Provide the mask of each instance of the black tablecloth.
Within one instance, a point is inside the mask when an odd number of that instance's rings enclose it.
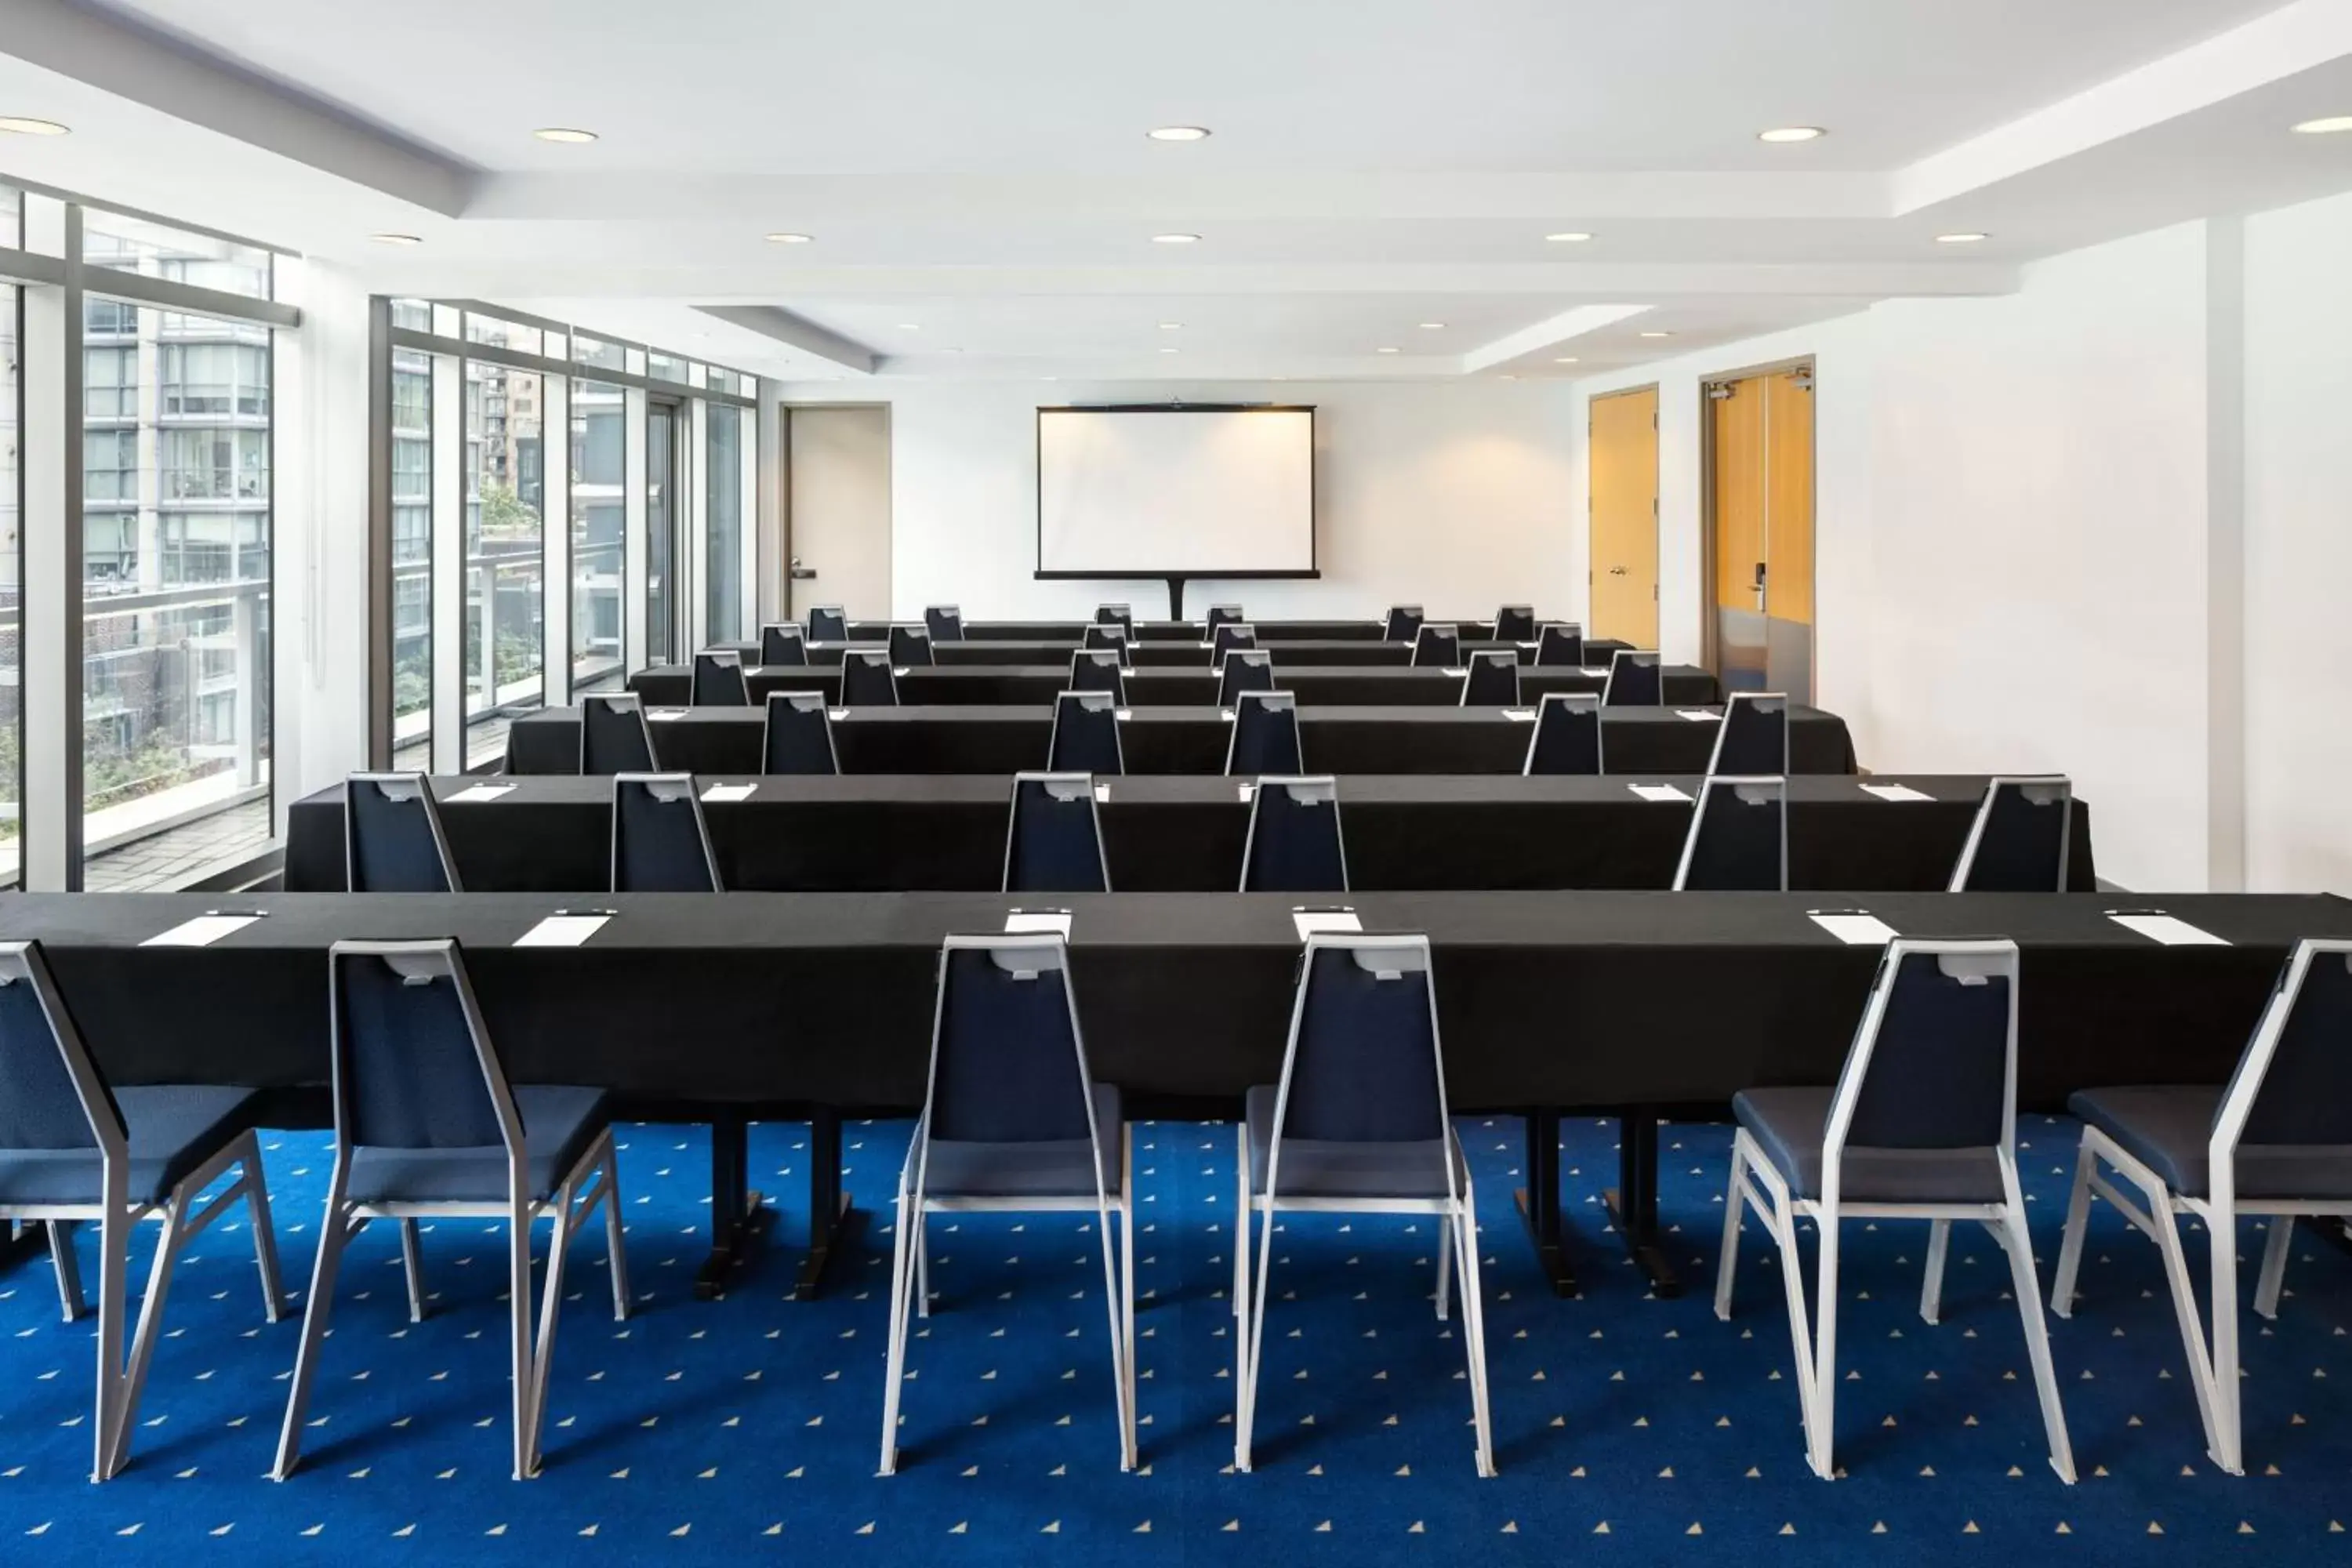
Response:
[[[259,895],[226,901],[271,912],[208,949],[141,948],[141,941],[225,902],[219,894],[9,895],[0,899],[0,940],[40,938],[85,1037],[113,1081],[316,1086],[326,1079],[327,946],[337,938],[459,938],[497,1047],[516,1081],[608,1085],[639,1102],[908,1107],[920,1099],[930,1037],[936,952],[947,933],[1000,930],[1008,907],[1045,900],[944,894],[646,895],[605,899],[618,916],[580,949],[511,947],[556,901],[540,895]],[[1849,1045],[1879,952],[1834,942],[1805,917],[1821,895],[1621,893],[1364,893],[1350,900],[1367,929],[1429,934],[1450,1090],[1460,1110],[1719,1102],[1754,1084],[1832,1082]],[[2235,945],[2166,948],[2112,923],[2104,896],[1883,894],[1853,900],[1908,935],[2010,936],[2021,946],[2020,1100],[2046,1109],[2082,1086],[2225,1080],[2294,940],[2352,936],[2352,903],[2326,896],[2189,896],[2149,901]],[[1052,900],[1073,910],[1072,974],[1093,1071],[1134,1094],[1236,1099],[1246,1087],[1276,1081],[1290,1019],[1298,947],[1286,896],[1125,893]]]
[[[1066,666],[1081,644],[1076,637],[1048,639],[970,639],[932,644],[934,663],[943,666]],[[1276,644],[1278,666],[1411,666],[1414,648],[1410,643],[1354,639],[1285,639]],[[1129,662],[1138,668],[1204,668],[1210,666],[1211,644],[1198,639],[1130,643]],[[838,667],[849,647],[883,649],[887,644],[879,637],[857,643],[803,643],[809,664]],[[1482,640],[1461,643],[1462,658],[1482,651],[1511,651],[1524,666],[1533,667],[1538,644]],[[1718,689],[1708,673],[1685,666],[1667,666],[1668,681],[1703,679],[1706,684],[1675,700],[1717,700]],[[1585,644],[1588,663],[1604,670],[1613,651],[1626,644],[1594,638]],[[712,644],[715,649],[736,652],[747,665],[757,665],[762,654],[759,644],[748,640]]]
[[[1276,685],[1308,706],[1458,706],[1465,676],[1439,668],[1320,666],[1295,667],[1278,651],[1275,657]],[[1067,657],[1058,662],[1026,665],[958,663],[907,668],[897,678],[900,701],[909,706],[1047,706],[1069,685],[1070,667]],[[1214,704],[1220,680],[1203,657],[1192,668],[1143,667],[1128,673],[1125,683],[1128,700],[1140,707]],[[836,665],[754,667],[744,672],[751,700],[758,706],[774,690],[823,690],[833,702],[840,699],[840,670]],[[1551,692],[1600,694],[1606,683],[1605,670],[1529,666],[1520,669],[1520,700],[1531,706]],[[691,670],[683,666],[653,666],[631,675],[627,686],[651,706],[685,706],[690,699]],[[1715,678],[1705,670],[1670,666],[1664,673],[1666,702],[1701,706],[1720,700]]]
[[[1524,765],[1532,721],[1502,709],[1444,707],[1300,708],[1303,760],[1311,772],[1345,774],[1518,773]],[[1011,773],[1045,766],[1053,711],[1045,707],[936,706],[848,709],[832,726],[841,769],[850,773]],[[1229,747],[1229,721],[1214,708],[1131,708],[1120,726],[1126,770],[1131,773],[1221,773]],[[1613,708],[1604,711],[1604,756],[1611,773],[1681,774],[1706,771],[1717,724],[1682,718],[1685,709]],[[658,760],[665,769],[718,774],[755,773],[761,766],[763,712],[757,708],[678,710],[651,724]],[[579,750],[577,709],[557,708],[522,715],[509,731],[507,769],[517,774],[577,773]],[[1790,768],[1796,773],[1852,773],[1857,765],[1844,721],[1821,710],[1793,706],[1790,714]]]
[[[1671,884],[1693,806],[1643,801],[1620,779],[1433,775],[1341,778],[1342,829],[1352,885],[1364,889],[1662,889]],[[738,891],[992,890],[1002,885],[1010,781],[975,774],[760,778],[751,798],[704,804],[724,883]],[[1857,779],[1822,775],[1794,778],[1789,790],[1791,884],[1800,889],[1937,890],[1946,886],[1986,784],[1980,777],[1900,779],[1932,800],[1889,804],[1864,792]],[[432,781],[462,884],[471,891],[593,892],[609,887],[610,782],[581,777],[525,777],[493,801],[452,801],[485,781],[460,777]],[[1223,890],[1236,886],[1249,810],[1235,782],[1213,777],[1138,776],[1103,782],[1099,807],[1113,888],[1136,892]],[[342,791],[336,787],[295,802],[289,810],[284,879],[289,891],[340,891],[345,887]],[[2070,883],[2080,891],[2096,887],[2087,807],[2076,800]],[[1669,781],[1695,795],[1696,779]]]

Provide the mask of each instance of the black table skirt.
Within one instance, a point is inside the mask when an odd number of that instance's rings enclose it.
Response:
[[[861,895],[642,895],[605,899],[618,916],[583,948],[513,948],[511,942],[556,906],[544,895],[251,895],[234,902],[271,912],[209,949],[140,948],[140,941],[223,903],[219,894],[10,895],[0,899],[0,940],[40,939],[84,1035],[113,1082],[318,1086],[327,1079],[327,946],[337,938],[455,937],[460,941],[495,1044],[515,1081],[607,1085],[642,1104],[811,1103],[850,1109],[907,1107],[919,1100],[929,1056],[938,945],[949,932],[998,931],[1009,907],[1045,900],[940,893]],[[1720,1102],[1749,1086],[1834,1080],[1880,953],[1834,942],[1805,918],[1821,895],[1621,893],[1365,893],[1350,900],[1367,929],[1428,933],[1452,1102],[1461,1110]],[[2352,936],[2352,903],[2327,896],[2190,896],[2147,900],[2234,944],[2168,949],[2113,924],[2101,896],[1884,894],[1847,900],[1915,936],[2009,936],[2021,946],[2020,1101],[2029,1109],[2055,1108],[2072,1089],[2105,1083],[2225,1081],[2295,939]],[[1073,982],[1094,1073],[1138,1096],[1200,1097],[1227,1102],[1278,1076],[1299,955],[1287,898],[1272,894],[1125,894],[1069,899]]]
[[[1275,664],[1276,687],[1293,692],[1304,706],[1458,706],[1466,677],[1440,668],[1289,666],[1278,653]],[[1048,706],[1069,684],[1069,661],[1034,665],[955,664],[906,668],[897,680],[900,701],[910,706]],[[1141,667],[1126,676],[1126,697],[1138,707],[1214,705],[1218,695],[1219,677],[1203,664],[1188,668]],[[838,702],[841,681],[839,665],[753,667],[744,673],[751,702],[760,706],[772,690],[815,690]],[[1532,707],[1548,692],[1599,694],[1606,684],[1605,673],[1580,668],[1525,667],[1519,674],[1521,701]],[[683,666],[654,666],[631,675],[627,685],[651,706],[685,707],[691,695],[691,670]],[[1703,706],[1720,701],[1717,680],[1708,671],[1671,666],[1664,673],[1665,699],[1671,704]]]
[[[1066,666],[1081,642],[1074,637],[1052,639],[970,639],[932,644],[933,660],[938,666]],[[1266,646],[1278,648],[1277,665],[1409,667],[1412,661],[1412,644],[1358,639],[1289,639]],[[1210,645],[1199,640],[1178,640],[1131,643],[1129,662],[1139,668],[1209,668]],[[838,667],[850,648],[884,648],[887,643],[880,638],[853,643],[803,643],[810,665]],[[1533,667],[1538,645],[1466,640],[1460,646],[1463,658],[1481,651],[1512,651],[1524,666]],[[1602,638],[1586,643],[1587,660],[1595,668],[1606,668],[1612,651],[1625,645]],[[749,665],[757,663],[762,655],[756,641],[714,643],[713,648],[735,652]],[[1668,679],[1706,674],[1688,667],[1668,666]],[[1709,694],[1718,689],[1707,676]],[[1713,700],[1695,696],[1676,700]]]
[[[1342,777],[1342,830],[1352,885],[1360,890],[1664,889],[1671,884],[1693,806],[1640,800],[1621,779],[1487,776]],[[704,804],[724,885],[738,891],[992,890],[1002,885],[1010,781],[976,775],[761,778],[750,799]],[[1892,805],[1866,794],[1853,777],[1804,776],[1790,782],[1791,885],[1801,889],[1934,891],[1946,887],[1985,787],[1981,777],[1901,779],[1933,799]],[[433,780],[460,881],[470,891],[598,892],[609,886],[610,783],[592,777],[522,777],[494,801],[451,802],[480,779]],[[1235,783],[1219,777],[1140,776],[1104,782],[1099,810],[1113,888],[1131,892],[1214,891],[1236,887],[1249,811]],[[345,886],[342,791],[336,787],[292,804],[283,877],[289,892],[341,891]],[[2070,884],[2083,892],[2095,888],[2088,811],[2076,800]],[[1672,781],[1696,795],[1697,779]]]
[[[1496,708],[1300,708],[1303,761],[1315,773],[1517,773],[1523,767],[1533,723]],[[850,709],[832,726],[841,769],[849,773],[1007,773],[1045,767],[1053,710],[1041,707],[940,706]],[[1126,772],[1138,774],[1222,773],[1228,750],[1230,724],[1215,708],[1133,708],[1120,727]],[[1679,774],[1704,773],[1712,751],[1716,724],[1685,719],[1675,708],[1618,708],[1604,710],[1604,756],[1611,773]],[[657,759],[666,769],[713,774],[751,773],[761,768],[764,713],[759,709],[699,708],[652,721]],[[520,774],[577,773],[579,750],[577,709],[557,708],[522,715],[509,731],[507,771]],[[1801,706],[1790,710],[1790,770],[1798,773],[1853,773],[1857,765],[1843,720]]]

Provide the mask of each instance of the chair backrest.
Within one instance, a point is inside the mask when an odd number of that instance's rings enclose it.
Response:
[[[1225,771],[1228,775],[1254,776],[1266,774],[1295,776],[1304,772],[1295,695],[1290,692],[1253,690],[1237,693],[1234,704],[1234,716]]]
[[[2215,1182],[2234,1166],[2225,1163],[2228,1154],[2248,1146],[2343,1147],[2352,1140],[2352,941],[2305,939],[2288,955],[2270,1001],[2233,1074],[2214,1117],[2210,1151]],[[2345,1196],[2352,1194],[2315,1193],[2293,1195]]]
[[[1056,697],[1046,765],[1049,772],[1091,773],[1116,776],[1123,773],[1123,754],[1118,718],[1118,698],[1111,692],[1066,690]]]
[[[1204,624],[1206,632],[1213,641],[1216,631],[1223,626],[1243,624],[1244,620],[1243,606],[1237,604],[1213,605],[1207,611]]]
[[[1425,936],[1315,933],[1307,939],[1300,965],[1288,1043],[1276,1098],[1274,1142],[1269,1152],[1268,1193],[1279,1192],[1282,1141],[1386,1143],[1441,1142],[1446,1139],[1448,1112],[1429,942]],[[1445,1159],[1450,1195],[1459,1196],[1451,1156]]]
[[[524,1134],[504,1073],[482,1018],[457,942],[441,940],[396,942],[337,942],[331,949],[331,1075],[338,1143],[346,1148],[435,1149],[506,1147],[520,1180]]]
[[[644,714],[642,700],[635,692],[584,695],[581,703],[581,774],[607,775],[619,773],[652,771],[656,766],[651,733]]]
[[[1482,650],[1473,654],[1463,682],[1461,706],[1517,707],[1519,701],[1519,663],[1515,650]]]
[[[1003,1144],[1088,1142],[1098,1150],[1118,1131],[1096,1126],[1091,1080],[1068,973],[1067,947],[1058,932],[948,937],[940,954],[932,1050],[920,1135],[931,1141]],[[1100,1157],[1093,1161],[1097,1202],[1103,1198]],[[918,1192],[924,1163],[918,1162]]]
[[[1120,705],[1125,702],[1122,655],[1118,649],[1095,649],[1082,648],[1073,653],[1066,690],[1108,692]]]
[[[89,1053],[53,977],[38,942],[0,942],[0,1151],[99,1150],[120,1162],[127,1157],[127,1136],[118,1106]]]
[[[1659,654],[1654,651],[1620,648],[1614,651],[1603,696],[1603,706],[1660,706],[1663,701]]]
[[[2016,945],[2006,940],[1928,940],[1899,938],[1886,946],[1833,1097],[1825,1129],[1822,1197],[1835,1199],[1843,1152],[1848,1149],[1945,1151],[1992,1148],[2012,1157],[2019,963]]]
[[[845,651],[842,666],[842,705],[845,707],[870,706],[898,706],[898,700],[890,654],[868,649],[852,648]]]
[[[1095,614],[1095,624],[1104,626],[1116,626],[1131,637],[1133,626],[1133,616],[1130,605],[1121,603],[1108,603],[1097,605]]]
[[[1739,691],[1729,694],[1715,741],[1706,773],[1750,776],[1781,776],[1789,773],[1789,702],[1783,694]]]
[[[841,606],[819,606],[811,608],[808,616],[808,640],[818,642],[844,643],[849,641],[845,611]]]
[[[1518,642],[1533,641],[1536,637],[1536,618],[1532,605],[1504,605],[1498,609],[1496,619],[1495,640]]]
[[[1583,627],[1572,623],[1546,623],[1538,629],[1536,665],[1539,668],[1553,666],[1581,667],[1585,658]]]
[[[1523,772],[1528,775],[1597,775],[1604,771],[1600,696],[1593,693],[1554,693],[1542,696]]]
[[[1211,633],[1211,663],[1213,668],[1218,668],[1226,654],[1236,649],[1254,649],[1259,646],[1254,626],[1239,623],[1227,623],[1214,627]]]
[[[1388,611],[1384,621],[1383,640],[1390,642],[1413,642],[1425,617],[1422,605],[1392,605]]]
[[[924,613],[925,626],[933,642],[963,640],[963,632],[960,606],[951,605],[928,606]]]
[[[1239,891],[1346,892],[1348,883],[1336,778],[1328,776],[1283,777],[1261,776],[1253,793]]]
[[[750,700],[740,655],[732,650],[700,650],[693,656],[689,702],[695,706],[748,707]]]
[[[887,643],[888,657],[894,665],[901,667],[928,667],[934,663],[930,633],[923,626],[893,624],[888,629]]]
[[[766,699],[761,773],[768,774],[831,774],[839,773],[837,753],[831,731],[831,721],[824,693],[806,691],[773,691]]]
[[[614,784],[610,872],[613,892],[717,892],[724,888],[692,773],[646,773],[616,774]]]
[[[1458,630],[1454,626],[1424,624],[1417,629],[1412,663],[1413,667],[1455,668],[1459,666],[1460,653]]]
[[[1788,889],[1785,782],[1782,778],[1717,775],[1704,780],[1674,882],[1675,890],[1749,891],[1784,891]]]
[[[1129,635],[1126,626],[1118,624],[1097,624],[1086,626],[1082,631],[1082,650],[1109,650],[1117,652],[1123,666],[1131,660]]]
[[[1235,648],[1222,656],[1218,700],[1221,708],[1234,707],[1240,694],[1246,691],[1264,691],[1275,689],[1276,680],[1271,651],[1254,648]]]
[[[760,658],[763,666],[804,667],[808,662],[803,629],[796,623],[787,622],[766,625],[761,627]]]
[[[454,892],[463,890],[425,775],[420,773],[352,774],[346,781],[346,888],[352,892]]]
[[[1108,892],[1110,885],[1092,776],[1083,773],[1024,773],[1014,775],[1002,887],[1005,892]]]
[[[1990,779],[1948,885],[1951,891],[2063,891],[2067,886],[2072,824],[2071,782],[2062,776],[2016,777],[1998,776]]]

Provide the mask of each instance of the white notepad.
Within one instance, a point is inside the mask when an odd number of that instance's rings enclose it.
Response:
[[[2116,923],[2165,945],[2231,945],[2226,940],[2168,915],[2116,913],[2108,917]]]
[[[1014,912],[1007,915],[1003,928],[1006,933],[1033,932],[1053,932],[1067,938],[1071,931],[1072,916],[1066,912]]]
[[[1129,708],[1115,709],[1115,719],[1118,721],[1131,721],[1133,717],[1133,710]]]
[[[493,801],[514,790],[518,786],[511,784],[475,784],[447,797],[448,803],[477,803]]]
[[[1230,722],[1235,721],[1238,714],[1234,709],[1225,708],[1220,710],[1221,718],[1223,721]]]
[[[1895,939],[1898,933],[1884,921],[1869,914],[1816,914],[1808,915],[1810,919],[1822,930],[1848,945],[1883,945]]]
[[[1245,783],[1237,786],[1238,799],[1244,804],[1249,804],[1253,799],[1255,784]]]
[[[659,708],[646,710],[645,717],[651,721],[674,721],[683,717],[688,710],[676,708]]]
[[[1448,667],[1443,671],[1447,676],[1459,679],[1466,677],[1468,672],[1466,668]]]
[[[1534,721],[1538,716],[1535,710],[1506,708],[1502,713],[1507,720],[1514,721]]]
[[[1691,802],[1692,796],[1673,784],[1630,784],[1627,787],[1643,800],[1654,803]]]
[[[748,798],[757,790],[756,783],[714,784],[706,788],[700,797],[705,802],[738,802]]]
[[[1322,910],[1318,911],[1294,911],[1292,917],[1297,933],[1301,941],[1317,932],[1360,932],[1362,929],[1358,916],[1351,910]]]
[[[209,914],[192,919],[143,941],[141,946],[178,947],[206,947],[261,918],[255,914]]]
[[[1927,794],[1899,784],[1863,784],[1860,787],[1865,793],[1884,801],[1897,803],[1919,803],[1931,801],[1933,797]]]
[[[1517,645],[1520,649],[1532,651],[1540,649],[1540,643],[1534,641],[1520,641]]]
[[[910,675],[910,668],[907,667],[895,667],[892,671],[894,679],[901,679]]]
[[[1606,679],[1612,671],[1606,667],[1580,666],[1580,672],[1587,678]]]
[[[1094,797],[1097,804],[1109,804],[1111,790],[1108,783],[1097,783],[1094,786]]]
[[[850,711],[846,707],[830,709],[827,713],[831,721],[837,721],[846,720],[849,716]]]
[[[1677,710],[1677,717],[1689,721],[1715,721],[1720,720],[1721,714],[1705,711],[1687,710]]]
[[[603,914],[579,915],[558,914],[544,918],[514,942],[514,947],[576,947],[583,944],[607,922],[610,917]]]

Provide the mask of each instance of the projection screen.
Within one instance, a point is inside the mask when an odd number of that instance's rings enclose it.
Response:
[[[1153,406],[1038,409],[1038,577],[1304,577],[1315,575],[1314,410],[1310,407]]]

